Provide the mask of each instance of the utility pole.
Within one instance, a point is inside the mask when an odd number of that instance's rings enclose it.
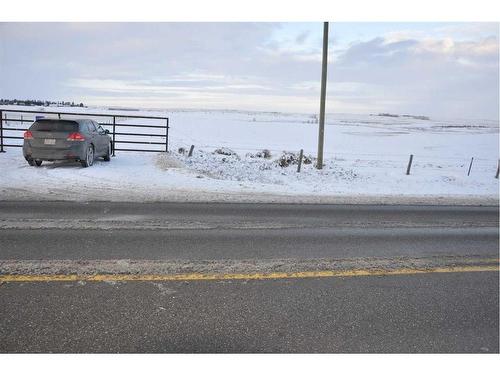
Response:
[[[320,110],[319,125],[318,142],[317,165],[317,169],[322,169],[323,165],[323,157],[324,135],[325,108],[326,92],[327,71],[328,49],[328,22],[324,22],[323,35],[323,43],[322,66],[321,91],[320,98]]]

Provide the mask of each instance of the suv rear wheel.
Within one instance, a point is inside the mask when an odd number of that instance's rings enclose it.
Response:
[[[94,149],[92,145],[89,145],[86,152],[85,159],[81,161],[82,166],[85,167],[89,167],[93,165],[94,159]]]

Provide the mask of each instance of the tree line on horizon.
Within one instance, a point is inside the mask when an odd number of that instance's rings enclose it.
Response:
[[[26,100],[14,99],[0,99],[0,105],[13,105],[36,106],[59,106],[80,107],[84,107],[84,103],[76,103],[72,101],[58,101],[40,100],[24,99]]]

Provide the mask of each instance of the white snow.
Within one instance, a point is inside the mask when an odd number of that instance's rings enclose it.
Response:
[[[297,166],[280,167],[277,162],[283,151],[298,153],[302,147],[306,156],[314,156],[317,144],[317,123],[314,115],[233,111],[173,110],[168,111],[127,111],[122,114],[168,116],[170,120],[169,154],[159,153],[118,152],[111,162],[97,161],[92,168],[83,168],[77,163],[44,163],[41,168],[30,167],[23,158],[21,148],[6,148],[6,153],[0,155],[0,199],[155,200],[195,200],[300,201],[321,202],[336,201],[340,198],[395,197],[402,201],[439,200],[444,198],[477,199],[498,204],[498,181],[495,177],[499,156],[498,121],[482,120],[420,120],[407,117],[385,117],[365,115],[328,114],[325,135],[325,168],[317,171],[313,164],[303,164],[301,173],[296,173]],[[117,127],[118,132],[156,133],[163,134],[163,129]],[[62,108],[65,112],[118,113],[97,108],[80,109]],[[415,156],[409,177],[405,174],[410,153]],[[262,149],[270,150],[271,158],[254,157]],[[191,144],[195,145],[193,156],[189,159],[186,154]],[[8,122],[3,128],[20,127],[20,123]],[[118,123],[137,123],[138,120],[123,118]],[[470,176],[466,174],[472,156],[474,160]],[[4,135],[23,135],[5,129]],[[136,148],[141,146],[119,144],[121,148]],[[164,124],[159,120],[147,120],[149,124]],[[155,141],[161,139],[145,136],[140,139]],[[158,145],[143,145],[148,148],[163,149]],[[10,106],[3,109],[24,109],[17,106]],[[223,149],[223,154],[213,153],[217,149]],[[186,153],[177,153],[182,146]],[[124,141],[127,136],[116,136]]]

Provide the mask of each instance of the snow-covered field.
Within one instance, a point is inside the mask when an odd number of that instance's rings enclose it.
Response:
[[[328,115],[325,133],[325,167],[320,171],[314,168],[315,160],[303,166],[299,174],[296,163],[284,168],[278,164],[283,151],[297,153],[302,148],[306,156],[314,156],[317,145],[317,123],[314,115],[233,111],[176,110],[172,111],[128,111],[121,114],[169,116],[170,120],[169,154],[161,153],[118,152],[109,164],[98,160],[93,167],[85,169],[74,163],[45,163],[39,168],[27,166],[20,148],[6,148],[7,152],[0,155],[0,199],[149,200],[214,200],[332,202],[348,201],[367,202],[430,202],[471,201],[498,204],[498,181],[495,177],[499,155],[499,121],[483,120],[420,120],[409,117],[389,117],[342,114]],[[58,108],[66,112],[119,113],[101,108]],[[118,132],[163,133],[162,129],[118,128]],[[178,152],[179,148],[189,149],[189,145],[195,145],[193,157]],[[410,153],[414,155],[411,174],[407,177],[406,169]],[[262,149],[270,150],[270,158],[255,156]],[[231,156],[213,152],[220,148],[232,150]],[[7,120],[4,129],[21,126]],[[122,118],[118,123],[137,123],[137,120]],[[4,135],[22,135],[22,133],[5,130]],[[472,156],[474,161],[469,177],[467,173]],[[148,120],[148,124],[162,124],[161,120]],[[118,135],[117,139],[139,140]],[[161,138],[144,137],[143,139],[157,141]],[[24,109],[11,106],[3,109]]]

